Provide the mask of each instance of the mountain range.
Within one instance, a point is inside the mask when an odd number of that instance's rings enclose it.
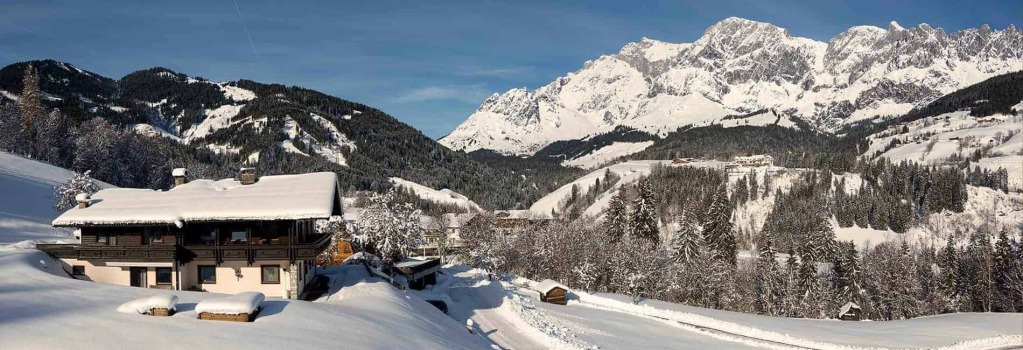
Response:
[[[556,141],[579,140],[627,127],[662,137],[685,126],[709,126],[770,109],[771,118],[742,120],[743,124],[778,124],[792,119],[821,132],[833,133],[858,123],[899,116],[951,92],[1001,74],[1023,69],[1023,32],[1012,26],[998,31],[985,26],[947,33],[924,23],[907,29],[892,21],[887,29],[870,26],[851,27],[827,42],[792,36],[788,31],[775,25],[732,17],[710,26],[694,43],[670,43],[645,38],[624,46],[620,52],[586,62],[582,68],[535,90],[515,89],[488,97],[473,114],[440,142],[451,149],[464,151],[489,150],[508,155],[532,155]]]
[[[381,191],[392,186],[391,178],[396,177],[436,189],[449,189],[468,196],[481,205],[491,208],[512,208],[540,197],[559,183],[559,177],[572,172],[554,164],[516,160],[515,169],[500,168],[444,147],[418,130],[375,108],[300,87],[261,83],[248,80],[215,82],[158,67],[134,72],[115,80],[77,67],[69,63],[50,60],[14,63],[0,70],[0,104],[16,101],[21,91],[26,66],[31,64],[39,77],[43,103],[47,108],[56,108],[66,115],[71,128],[75,129],[90,119],[99,117],[125,130],[132,130],[145,148],[165,150],[151,161],[146,174],[125,182],[113,177],[100,179],[120,186],[166,187],[170,167],[187,166],[197,176],[212,178],[230,177],[240,166],[256,166],[265,174],[323,171],[337,171],[345,189]],[[97,169],[79,169],[69,162],[60,165],[80,171]]]

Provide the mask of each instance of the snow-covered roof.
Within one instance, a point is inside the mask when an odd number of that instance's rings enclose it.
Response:
[[[238,314],[249,314],[254,312],[258,309],[265,298],[265,294],[258,292],[245,292],[221,298],[213,298],[205,299],[196,304],[194,308],[196,313]]]
[[[856,309],[859,310],[860,306],[853,302],[848,302],[840,308],[839,315],[843,315],[847,313],[852,309]]]
[[[294,175],[262,176],[256,183],[245,185],[234,179],[212,180],[196,180],[166,191],[120,188],[101,190],[92,196],[90,205],[86,208],[72,208],[52,221],[53,226],[112,225],[125,224],[170,224],[181,225],[187,222],[253,220],[290,220],[327,218],[331,216],[338,194],[336,174],[328,172]]]
[[[545,294],[549,292],[555,288],[560,288],[568,292],[570,289],[556,281],[550,279],[546,279],[534,285],[533,285],[532,289]]]

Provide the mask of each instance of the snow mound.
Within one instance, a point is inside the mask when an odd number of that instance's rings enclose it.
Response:
[[[161,308],[172,310],[176,310],[176,305],[179,298],[173,294],[162,294],[134,300],[124,303],[117,308],[118,312],[132,314],[130,313],[144,314],[154,309]]]
[[[257,292],[244,292],[232,296],[221,298],[207,299],[200,302],[195,306],[195,312],[199,313],[234,314],[249,314],[257,311],[265,298],[264,294]]]

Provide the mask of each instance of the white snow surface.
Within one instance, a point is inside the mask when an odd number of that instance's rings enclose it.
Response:
[[[219,322],[197,319],[197,303],[225,296],[213,293],[173,291],[179,298],[176,314],[170,317],[145,317],[117,312],[117,308],[123,301],[171,293],[171,291],[110,285],[68,278],[58,263],[40,250],[0,247],[0,333],[0,349],[241,349],[328,349],[341,347],[351,349],[405,349],[413,339],[416,349],[486,349],[486,342],[467,333],[464,327],[423,301],[383,283],[372,281],[343,287],[347,298],[320,303],[272,298],[264,300],[259,315],[252,323]],[[354,266],[356,272],[365,270],[360,266]]]
[[[259,292],[245,292],[225,297],[204,299],[195,305],[194,311],[197,313],[210,313],[234,315],[237,314],[249,314],[254,312],[259,309],[261,304],[265,299],[265,295]]]
[[[572,166],[587,169],[591,169],[607,163],[616,159],[642,151],[654,144],[654,141],[644,141],[642,142],[616,142],[579,157],[562,162],[562,166]]]
[[[4,194],[4,199],[0,200],[0,245],[17,243],[23,241],[51,241],[70,238],[70,230],[62,228],[53,228],[50,223],[59,213],[54,210],[53,188],[71,178],[73,173],[68,170],[41,162],[0,151],[0,193]],[[112,185],[97,181],[100,188],[112,188]]]
[[[72,208],[52,221],[54,226],[73,226],[85,224],[170,224],[193,221],[240,220],[288,220],[330,217],[338,195],[336,174],[327,172],[294,175],[261,176],[255,184],[243,185],[234,179],[212,180],[195,180],[167,191],[157,191],[145,189],[104,189],[92,195],[92,204],[86,208]]]
[[[175,294],[158,294],[133,300],[120,305],[117,309],[118,312],[125,313],[131,313],[144,314],[156,308],[162,308],[170,310],[176,310],[178,298]]]
[[[431,201],[444,204],[454,205],[459,207],[477,211],[481,210],[477,204],[467,197],[449,189],[442,189],[438,190],[410,181],[395,177],[388,179],[396,186],[403,187],[412,190],[413,193],[420,198]]]

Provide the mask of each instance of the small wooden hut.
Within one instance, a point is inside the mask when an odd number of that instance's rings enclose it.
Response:
[[[536,284],[532,287],[535,291],[539,292],[541,301],[555,304],[566,305],[567,301],[566,297],[569,290],[567,287],[553,280],[547,279]]]
[[[850,301],[843,305],[840,309],[838,315],[838,319],[845,321],[861,321],[862,310],[860,306],[855,303]]]

